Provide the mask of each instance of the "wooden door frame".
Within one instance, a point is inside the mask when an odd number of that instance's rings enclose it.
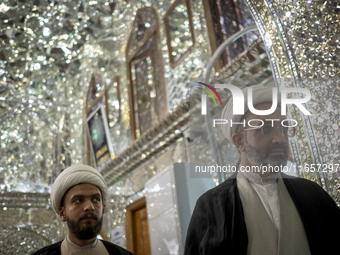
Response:
[[[126,209],[126,236],[127,246],[127,250],[131,252],[134,252],[135,246],[133,238],[133,212],[140,209],[144,207],[146,207],[146,198],[144,197],[129,205]]]

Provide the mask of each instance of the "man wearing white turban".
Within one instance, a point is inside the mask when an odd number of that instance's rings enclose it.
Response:
[[[104,213],[108,196],[108,189],[105,181],[101,174],[95,169],[86,165],[79,164],[70,167],[64,170],[57,178],[52,186],[50,197],[53,210],[56,212],[62,221],[67,223],[68,229],[68,234],[64,240],[45,247],[34,253],[34,255],[53,254],[69,255],[73,254],[90,255],[94,254],[102,255],[106,254],[121,255],[131,255],[131,253],[116,245],[106,241],[97,239],[97,235],[99,234],[102,227]]]
[[[286,116],[281,115],[280,106],[272,103],[273,89],[260,86],[252,87],[254,108],[260,110],[277,109],[267,115],[257,115],[248,110],[248,105],[244,104],[245,110],[245,115],[233,115],[233,103],[231,98],[222,111],[222,118],[236,125],[222,125],[222,132],[236,147],[240,154],[240,163],[239,172],[216,187],[203,194],[197,201],[188,229],[185,247],[185,255],[250,255],[278,255],[339,254],[337,233],[340,228],[340,210],[333,200],[318,184],[302,178],[292,177],[273,169],[281,170],[287,163],[289,149],[288,142],[288,137],[294,136],[294,128],[287,123],[282,124]],[[247,99],[247,88],[242,91]]]

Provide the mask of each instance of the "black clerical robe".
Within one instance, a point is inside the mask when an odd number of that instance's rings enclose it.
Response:
[[[236,183],[236,174],[218,186],[204,193],[197,201],[188,229],[184,255],[228,255],[232,254],[239,255],[247,255],[247,246],[248,240],[242,205]],[[317,184],[311,181],[300,178],[292,177],[282,174],[284,183],[295,205],[303,223],[307,237],[311,253],[323,255],[330,254],[340,254],[340,210],[331,197]]]
[[[39,250],[32,254],[33,255],[60,255],[61,253],[61,245],[62,241],[61,241],[45,247]],[[110,255],[132,255],[132,253],[131,253],[117,245],[114,244],[103,240],[100,240],[104,245],[106,249]]]

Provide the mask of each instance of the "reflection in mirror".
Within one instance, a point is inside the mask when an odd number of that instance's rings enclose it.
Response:
[[[166,31],[170,63],[173,68],[176,66],[188,55],[195,44],[195,42],[190,4],[190,0],[176,0],[171,6],[167,12],[164,17],[164,23]]]
[[[234,34],[255,23],[249,8],[245,0],[203,0],[204,9],[211,50],[213,54],[222,43]],[[243,36],[225,48],[225,50],[215,65],[215,71],[219,72],[228,65],[249,47],[260,37],[258,32],[252,32]]]

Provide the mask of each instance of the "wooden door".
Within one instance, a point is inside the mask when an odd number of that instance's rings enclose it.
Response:
[[[144,198],[127,207],[127,249],[135,255],[151,255],[150,246],[149,232],[148,227],[148,222],[146,206],[146,199]]]

